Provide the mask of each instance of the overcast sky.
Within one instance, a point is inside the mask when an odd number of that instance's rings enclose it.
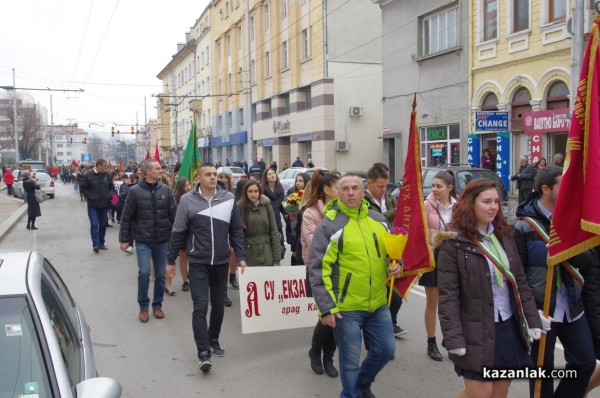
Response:
[[[156,77],[176,52],[176,43],[185,41],[185,35],[204,9],[209,0],[12,0],[3,2],[0,29],[0,86],[13,86],[13,67],[16,75],[16,87],[64,89],[84,89],[83,93],[68,92],[28,91],[33,97],[50,111],[50,93],[53,101],[54,124],[79,123],[79,127],[87,129],[92,122],[104,127],[92,125],[91,129],[109,132],[113,122],[125,126],[144,123],[144,97],[146,97],[147,119],[156,118],[155,99],[151,95],[160,93],[161,83]],[[127,131],[130,127],[119,127]]]

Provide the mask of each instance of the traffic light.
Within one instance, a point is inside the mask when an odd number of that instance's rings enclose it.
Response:
[[[133,125],[131,128],[131,135],[135,135],[135,131]]]
[[[111,132],[113,138],[115,134],[115,128],[114,126],[111,128]]]
[[[83,138],[83,142],[82,140],[83,144],[87,144],[87,137]]]

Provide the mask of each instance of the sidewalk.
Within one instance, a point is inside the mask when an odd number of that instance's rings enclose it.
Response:
[[[6,185],[2,181],[0,184],[0,242],[19,221],[23,215],[27,212],[27,206],[22,199],[12,198],[14,197],[6,195]]]

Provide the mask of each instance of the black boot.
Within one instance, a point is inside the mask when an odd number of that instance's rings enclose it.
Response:
[[[31,222],[31,230],[36,230],[39,228],[35,227],[35,218],[33,218]]]
[[[323,365],[321,361],[321,355],[320,350],[318,351],[311,347],[308,354],[310,359],[311,367],[314,372],[320,375],[324,373]]]
[[[323,362],[323,367],[325,371],[325,372],[329,377],[334,378],[338,377],[339,374],[337,369],[336,369],[334,365],[333,360],[331,357],[325,357],[324,355]]]
[[[442,361],[443,359],[441,354],[438,349],[435,336],[431,338],[428,338],[427,351],[428,356],[433,360],[438,361]]]

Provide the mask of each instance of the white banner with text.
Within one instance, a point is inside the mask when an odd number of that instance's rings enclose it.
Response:
[[[318,312],[313,297],[307,297],[307,289],[306,270],[305,266],[269,266],[267,267],[246,267],[243,274],[238,271],[238,275],[242,330],[244,334],[315,326],[318,319]]]

